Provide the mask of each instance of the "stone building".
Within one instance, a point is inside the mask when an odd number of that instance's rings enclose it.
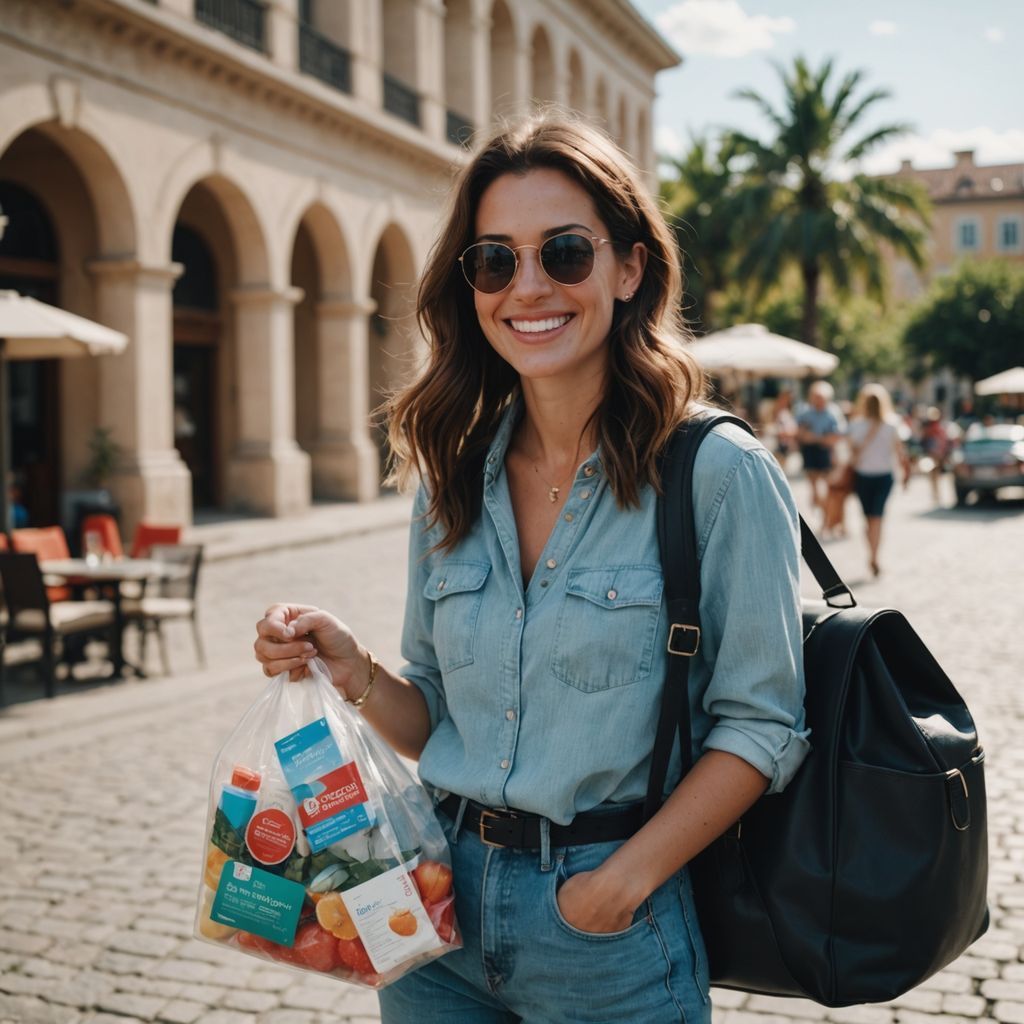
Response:
[[[120,357],[20,363],[12,367],[12,453],[34,521],[54,522],[64,494],[80,486],[97,428],[108,428],[121,453],[109,486],[121,508],[123,530],[141,518],[189,523],[195,508],[243,509],[277,516],[300,511],[316,498],[366,500],[378,493],[384,441],[368,417],[382,395],[414,367],[421,347],[409,315],[417,278],[437,226],[451,172],[466,157],[461,142],[497,115],[554,100],[599,119],[643,168],[653,173],[651,117],[655,74],[680,58],[624,0],[0,0],[0,203],[9,225],[0,245],[0,287],[15,288],[124,331],[131,343]]]
[[[953,167],[920,170],[905,159],[893,178],[914,180],[922,184],[932,203],[932,224],[928,241],[926,269],[921,274],[906,259],[892,258],[891,286],[894,299],[903,300],[916,298],[934,277],[948,272],[962,259],[1006,259],[1024,263],[1024,164],[977,166],[973,151],[955,152]]]

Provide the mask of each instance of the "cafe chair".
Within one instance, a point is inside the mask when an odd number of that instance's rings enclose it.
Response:
[[[108,513],[94,513],[85,517],[81,525],[81,549],[84,554],[89,554],[90,550],[86,540],[91,533],[97,539],[100,553],[114,559],[120,559],[124,557],[124,552],[119,530],[116,519]]]
[[[141,522],[135,527],[130,554],[132,558],[145,558],[150,557],[150,549],[154,544],[165,545],[175,545],[180,542],[182,527],[177,525],[156,524]]]
[[[148,636],[151,632],[156,635],[165,674],[170,675],[171,671],[163,625],[167,620],[190,620],[197,658],[201,667],[205,667],[206,661],[198,624],[196,596],[204,546],[195,544],[155,544],[150,549],[149,558],[166,566],[170,571],[154,580],[148,581],[141,597],[122,600],[122,612],[126,623],[134,623],[139,632],[139,664],[145,668]]]
[[[6,648],[10,643],[36,639],[41,645],[40,665],[47,697],[55,696],[57,666],[63,659],[65,640],[72,635],[103,634],[111,651],[116,641],[116,621],[113,603],[106,600],[87,600],[51,601],[35,553],[0,552],[0,574],[8,616],[0,634],[0,687],[3,681]]]
[[[47,527],[15,529],[11,533],[11,540],[13,551],[21,553],[34,554],[39,562],[50,560],[61,560],[70,559],[71,555],[66,536],[62,527],[56,525]],[[65,584],[48,586],[47,591],[50,601],[55,602],[68,600],[75,596],[71,587]],[[82,581],[75,581],[78,585]]]

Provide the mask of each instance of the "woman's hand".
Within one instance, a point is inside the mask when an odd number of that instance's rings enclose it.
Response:
[[[578,930],[597,934],[623,931],[631,926],[637,906],[643,901],[630,895],[627,887],[622,885],[620,880],[608,877],[606,872],[600,869],[593,871],[583,871],[573,875],[564,882],[558,890],[556,897],[559,910],[566,922]]]
[[[257,624],[257,638],[254,644],[254,652],[266,675],[272,677],[288,670],[291,680],[298,680],[309,674],[308,661],[318,656],[330,672],[332,681],[345,697],[357,696],[366,686],[369,675],[369,661],[365,649],[361,647],[348,627],[334,616],[314,606],[274,604]]]

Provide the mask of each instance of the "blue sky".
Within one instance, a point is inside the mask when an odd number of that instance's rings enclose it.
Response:
[[[633,4],[683,54],[683,66],[658,74],[655,123],[658,152],[680,151],[691,135],[727,124],[767,137],[767,127],[753,104],[732,97],[737,88],[751,87],[774,103],[781,95],[773,62],[790,63],[795,55],[804,54],[815,66],[831,55],[838,73],[863,69],[867,88],[887,88],[893,97],[879,103],[866,126],[897,121],[912,123],[914,132],[878,150],[864,165],[872,174],[896,169],[901,158],[911,158],[918,167],[950,166],[953,150],[974,149],[977,162],[987,164],[1024,161],[1024,2],[1013,0],[861,0],[848,4],[830,0],[632,0]]]

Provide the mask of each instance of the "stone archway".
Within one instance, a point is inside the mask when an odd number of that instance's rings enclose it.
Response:
[[[368,403],[371,417],[371,436],[379,451],[382,475],[386,476],[390,449],[382,416],[382,405],[395,390],[410,379],[415,372],[422,354],[415,322],[416,269],[412,250],[407,235],[398,225],[391,223],[382,233],[374,253],[371,283],[371,299],[376,307],[369,317]]]
[[[492,119],[514,112],[519,102],[516,85],[517,40],[515,26],[508,4],[503,0],[495,0],[491,11],[490,62]]]
[[[534,31],[531,41],[531,101],[536,104],[550,103],[556,100],[557,94],[554,56],[549,35],[543,26],[538,25]]]
[[[134,252],[136,240],[134,211],[122,173],[101,143],[84,131],[49,121],[29,126],[14,137],[0,155],[0,182],[8,192],[7,217],[38,219],[32,232],[49,236],[50,244],[39,251],[18,223],[12,226],[0,251],[0,283],[134,335],[134,319],[113,301],[104,279],[95,273],[108,261]],[[121,450],[130,457],[136,433],[132,401],[109,386],[108,370],[125,357],[109,357],[102,360],[34,360],[13,364],[9,372],[15,422],[6,425],[13,438],[12,458],[33,523],[59,523],[72,530],[75,500],[80,500],[90,459],[89,445],[98,426],[110,427]]]

